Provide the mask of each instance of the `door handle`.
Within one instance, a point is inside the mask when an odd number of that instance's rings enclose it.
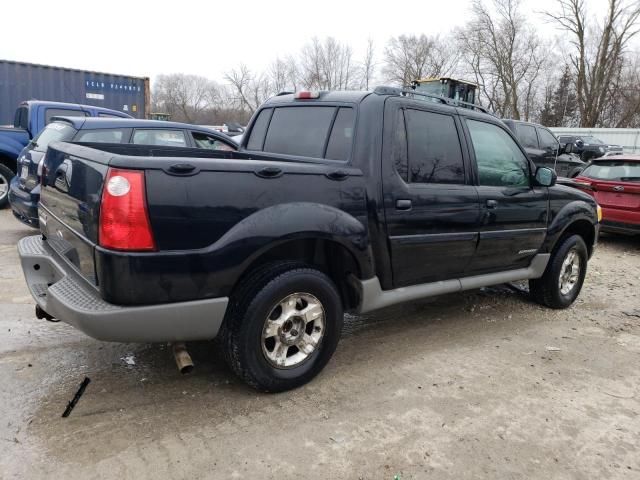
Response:
[[[326,174],[326,175],[329,179],[334,180],[340,181],[346,179],[349,175],[346,171],[342,170],[336,170]]]
[[[269,167],[265,167],[255,173],[257,175],[263,178],[276,178],[280,177],[283,173],[282,169],[278,167],[272,166],[267,166]]]
[[[399,210],[411,210],[412,206],[412,204],[411,200],[405,199],[399,199],[397,200],[396,201],[396,209]]]
[[[498,205],[498,201],[492,199],[488,199],[487,201],[486,199],[486,204],[487,208],[491,209],[495,209]]]
[[[182,163],[180,164],[174,164],[169,167],[169,170],[174,173],[180,174],[184,174],[192,172],[196,167],[193,165],[186,163]]]

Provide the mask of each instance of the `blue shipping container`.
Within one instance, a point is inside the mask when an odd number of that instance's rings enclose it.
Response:
[[[103,107],[124,112],[136,118],[147,118],[149,113],[150,95],[148,77],[135,77],[33,64],[0,60],[0,126],[13,124],[15,110],[21,102],[27,100],[41,100],[83,104]]]

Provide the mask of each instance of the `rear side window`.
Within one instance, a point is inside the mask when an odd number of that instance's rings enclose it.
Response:
[[[536,135],[535,127],[530,125],[516,124],[517,137],[521,144],[526,148],[531,148],[538,149],[538,139]]]
[[[254,123],[247,145],[248,150],[262,150],[266,152],[343,161],[347,161],[350,156],[354,132],[355,112],[351,107],[316,106],[282,107],[262,110]]]
[[[335,107],[295,107],[277,108],[274,112],[267,133],[263,150],[268,152],[316,158],[322,158],[324,151],[324,146],[335,111]]]
[[[125,129],[102,129],[98,130],[87,130],[79,131],[74,140],[74,141],[79,142],[108,143],[121,143],[125,133]]]
[[[262,150],[267,129],[273,110],[269,108],[270,109],[265,109],[260,112],[252,127],[251,134],[247,144],[247,149],[252,150]]]
[[[161,146],[184,147],[188,146],[183,130],[157,129],[139,129],[135,131],[132,142],[134,144],[152,145]]]
[[[409,176],[409,183],[416,183],[465,184],[464,167],[462,153],[454,118],[448,115],[409,109],[405,113],[408,146]]]
[[[353,131],[354,123],[354,110],[351,108],[339,108],[332,128],[327,147],[325,158],[333,160],[341,160],[345,161],[349,159],[352,146]]]
[[[34,140],[34,150],[46,153],[49,143],[56,141],[68,141],[72,139],[76,132],[76,130],[69,124],[61,122],[53,122],[43,129],[39,135]]]
[[[55,116],[78,117],[87,117],[91,115],[87,112],[79,110],[47,108],[45,114],[45,123],[47,124],[51,123],[51,119]]]
[[[24,129],[24,130],[28,129],[28,111],[27,107],[19,107],[16,111],[14,119],[14,127],[20,129]]]
[[[98,113],[98,117],[107,118],[123,118],[122,116],[106,113],[100,112]]]

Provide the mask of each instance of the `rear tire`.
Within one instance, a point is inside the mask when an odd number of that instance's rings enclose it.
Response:
[[[299,263],[289,262],[280,262],[263,266],[243,281],[232,296],[227,314],[219,336],[223,354],[230,367],[240,378],[253,387],[264,392],[279,392],[295,388],[308,382],[320,372],[330,359],[335,350],[340,337],[343,323],[343,309],[339,292],[331,279],[319,270]]]
[[[15,175],[6,165],[0,163],[0,209],[4,208],[8,203],[9,190],[11,181]]]
[[[568,307],[575,301],[581,290],[587,270],[588,252],[584,240],[578,235],[571,235],[561,240],[552,253],[549,263],[542,277],[538,279],[529,280],[530,293],[533,299],[537,302],[548,307],[556,309],[563,309]]]

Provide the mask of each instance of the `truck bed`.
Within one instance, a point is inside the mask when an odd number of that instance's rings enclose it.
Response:
[[[311,162],[253,159],[244,153],[180,149],[179,157],[169,148],[113,144],[83,145],[58,142],[51,144],[47,152],[41,197],[41,229],[50,247],[108,302],[120,305],[165,303],[226,296],[243,270],[269,245],[300,237],[300,229],[312,232],[324,230],[347,211],[362,221],[351,221],[354,239],[366,231],[366,198],[362,172],[357,168],[340,167],[345,176],[338,181],[331,178],[337,166]],[[98,234],[102,189],[109,168],[144,170],[148,213],[157,249],[151,252],[123,252],[102,248]],[[345,231],[335,231],[335,237],[344,243]],[[290,204],[291,188],[296,188],[296,203]],[[362,246],[359,254],[366,255],[366,246]]]

